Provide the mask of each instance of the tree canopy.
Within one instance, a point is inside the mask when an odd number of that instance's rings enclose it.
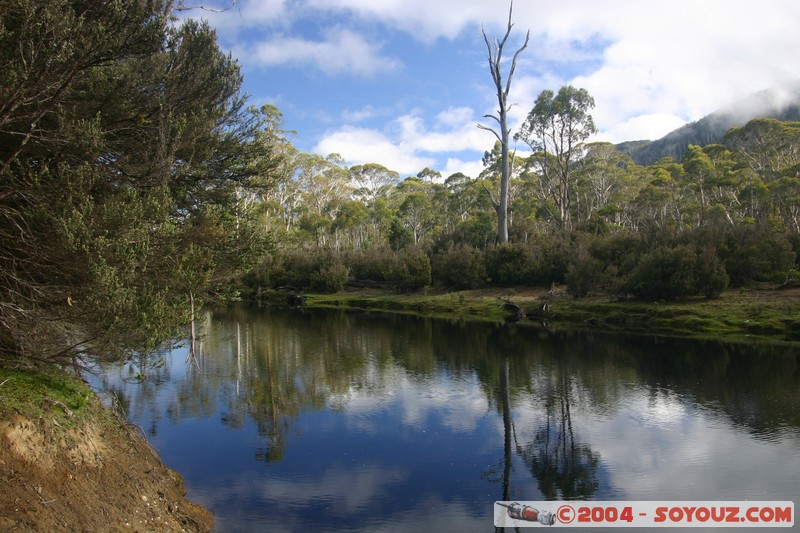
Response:
[[[248,110],[239,92],[242,80],[237,62],[219,50],[214,32],[205,24],[189,20],[178,25],[169,18],[174,3],[148,0],[94,2],[13,0],[4,4],[0,26],[0,60],[5,74],[0,81],[0,186],[0,348],[3,356],[42,359],[92,352],[109,354],[153,348],[187,322],[189,297],[215,294],[232,274],[248,267],[265,241],[240,203],[241,191],[253,187],[253,177],[266,177],[276,164],[270,146],[260,134],[268,125],[263,116]]]

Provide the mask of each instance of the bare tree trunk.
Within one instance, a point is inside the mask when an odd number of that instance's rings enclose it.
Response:
[[[497,122],[500,129],[499,133],[493,128],[480,124],[479,128],[492,132],[501,144],[501,173],[500,194],[498,200],[489,194],[498,216],[497,243],[508,243],[508,203],[510,174],[509,153],[509,129],[507,123],[507,115],[509,107],[507,100],[518,56],[528,46],[530,31],[526,34],[525,42],[514,54],[507,78],[504,85],[501,65],[503,49],[510,35],[513,25],[512,21],[513,1],[510,6],[507,30],[502,40],[495,39],[492,44],[484,30],[481,30],[487,47],[489,67],[495,86],[499,107],[497,115],[485,115],[484,118],[491,118]]]

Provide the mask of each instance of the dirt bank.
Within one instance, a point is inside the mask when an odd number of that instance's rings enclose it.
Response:
[[[214,520],[209,512],[187,500],[180,476],[166,467],[138,430],[104,407],[93,393],[81,382],[70,377],[50,374],[43,382],[36,374],[2,371],[0,375],[0,531],[73,532],[159,531],[168,532],[186,532],[209,531]]]

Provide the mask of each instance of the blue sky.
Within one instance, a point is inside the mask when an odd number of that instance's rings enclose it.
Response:
[[[321,154],[340,153],[348,164],[379,163],[408,177],[429,166],[447,176],[458,171],[474,177],[480,172],[482,153],[493,146],[494,136],[476,126],[497,108],[481,27],[491,38],[503,36],[508,18],[508,4],[494,0],[212,0],[203,6],[228,9],[221,12],[195,9],[185,14],[208,20],[217,31],[220,46],[239,59],[245,78],[244,87],[253,105],[274,104],[283,112],[285,128],[298,132],[290,139],[299,150]],[[521,54],[512,84],[511,133],[519,127],[541,91],[569,84],[587,89],[597,104],[592,113],[600,131],[595,140],[615,142],[655,138],[754,92],[800,79],[800,3],[795,0],[563,0],[559,2],[516,0],[513,15],[514,26],[505,56],[510,59],[530,29],[530,46]]]

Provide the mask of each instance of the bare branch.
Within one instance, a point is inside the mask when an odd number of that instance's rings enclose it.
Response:
[[[502,139],[500,135],[497,131],[490,127],[482,124],[477,124],[477,128],[482,129],[488,131],[495,135],[495,136],[502,144]],[[496,117],[492,117],[490,118],[494,118]]]
[[[197,9],[209,12],[218,13],[222,13],[228,11],[232,8],[237,5],[237,0],[231,0],[230,6],[225,8],[214,8],[201,4],[189,6],[184,5],[183,1],[178,2],[178,5],[174,7],[174,11],[182,12],[183,11],[188,11]]]
[[[498,117],[494,115],[490,114],[486,114],[485,116],[484,114],[484,118],[490,118],[494,120],[500,124],[502,124],[501,119]]]
[[[506,85],[505,93],[506,97],[509,93],[511,81],[516,68],[517,59],[521,52],[526,49],[529,43],[530,35],[530,30],[528,30],[525,40],[522,46],[517,50],[512,59],[512,63],[509,72]]]
[[[490,201],[492,204],[495,210],[499,209],[500,205],[498,201],[497,201],[493,192],[484,184],[483,183],[483,188],[489,197]]]

